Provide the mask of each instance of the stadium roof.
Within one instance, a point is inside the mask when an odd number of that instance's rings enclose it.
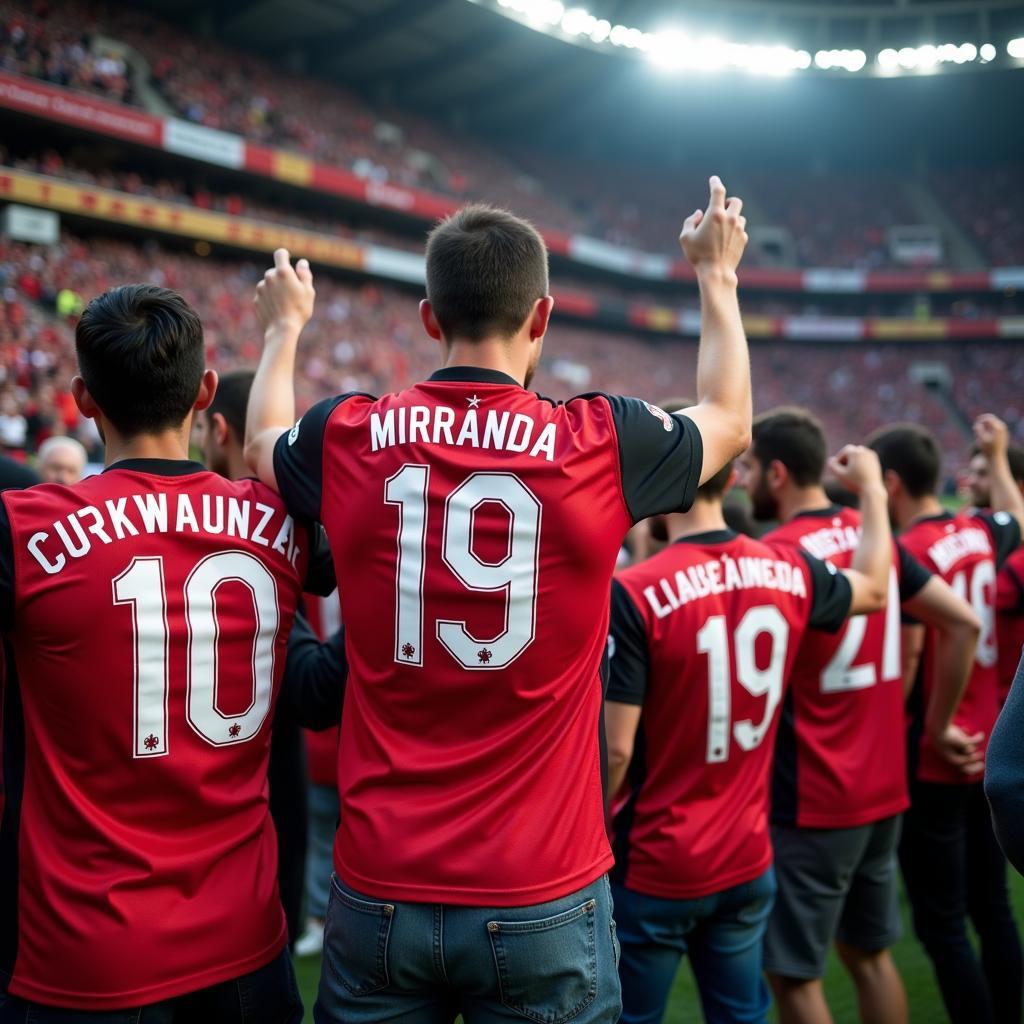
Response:
[[[995,156],[1024,148],[1019,132],[1009,130],[1024,102],[1024,62],[1006,56],[1006,41],[1024,34],[1024,2],[1004,0],[688,0],[685,8],[676,0],[584,0],[586,12],[612,26],[632,26],[651,34],[674,30],[685,15],[687,30],[754,46],[785,42],[809,53],[915,47],[946,43],[999,46],[996,60],[948,61],[948,71],[979,70],[973,75],[924,74],[924,67],[893,69],[897,81],[860,81],[871,76],[809,68],[817,88],[803,90],[804,75],[766,79],[742,72],[669,74],[621,46],[599,45],[564,31],[564,17],[580,8],[547,0],[215,0],[145,0],[145,9],[242,49],[259,52],[295,71],[339,80],[379,103],[417,109],[452,125],[509,139],[523,133],[550,144],[594,149],[596,135],[641,149],[669,131],[689,130],[688,146],[707,146],[709,132],[723,129],[720,103],[728,102],[734,133],[748,135],[761,150],[773,141],[812,147],[817,132],[848,134],[852,151],[910,156],[919,136],[951,149],[979,148]],[[866,105],[871,111],[871,125],[861,123]],[[945,62],[927,70],[947,70]]]

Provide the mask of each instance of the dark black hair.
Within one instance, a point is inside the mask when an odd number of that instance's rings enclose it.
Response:
[[[178,293],[149,284],[132,284],[113,288],[90,301],[76,326],[76,348],[81,377],[100,409],[120,433],[126,436],[160,432],[181,425],[195,403],[205,368],[205,356],[202,324],[197,314]]]
[[[915,499],[935,494],[938,489],[942,460],[938,444],[933,434],[925,428],[912,423],[900,423],[884,427],[872,434],[866,444],[878,454],[883,472],[891,470],[897,474],[908,494]]]
[[[211,418],[218,413],[222,415],[240,443],[244,441],[247,408],[255,372],[250,370],[236,370],[220,376],[215,396],[207,409],[207,416]]]
[[[823,425],[808,410],[797,407],[780,407],[754,418],[752,429],[752,453],[765,468],[773,461],[780,461],[786,468],[790,477],[797,486],[806,487],[821,483],[827,458],[827,444]]]
[[[445,340],[459,339],[477,341],[494,334],[510,339],[522,326],[536,301],[548,295],[548,260],[546,247],[538,231],[528,222],[504,210],[481,204],[475,204],[463,208],[439,223],[429,234],[426,249],[426,294]]]

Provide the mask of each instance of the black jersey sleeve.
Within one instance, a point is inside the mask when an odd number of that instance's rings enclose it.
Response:
[[[1004,512],[984,513],[977,513],[977,518],[984,522],[992,537],[996,560],[997,568],[1001,566],[1008,556],[1020,546],[1021,540],[1020,527],[1016,518],[1008,513]]]
[[[323,597],[329,596],[335,590],[337,585],[331,551],[325,531],[320,524],[313,524],[309,529],[310,552],[305,583],[302,588],[305,592]]]
[[[700,481],[703,459],[703,446],[699,430],[692,420],[681,414],[670,414],[640,399],[606,395],[611,408],[617,434],[622,483],[626,504],[634,523],[654,514],[685,511],[692,505]]]
[[[0,632],[5,632],[13,626],[15,601],[14,592],[14,557],[12,533],[6,504],[0,499]]]
[[[296,614],[288,643],[286,661],[278,705],[278,714],[284,714],[306,729],[321,730],[340,724],[348,670],[345,648],[345,635],[343,626],[322,644],[300,609]]]
[[[896,548],[900,566],[900,601],[905,602],[911,600],[928,582],[933,574],[913,556],[897,541]]]
[[[330,416],[339,405],[352,395],[346,394],[323,400],[311,407],[288,432],[281,435],[275,445],[273,462],[278,491],[292,516],[308,522],[321,521],[324,437]]]
[[[608,643],[609,679],[606,695],[607,700],[641,706],[644,702],[648,680],[649,664],[649,650],[645,628],[640,614],[625,588],[617,580],[613,580],[612,585],[610,630]]]
[[[838,632],[849,615],[852,602],[852,590],[849,580],[831,564],[801,551],[800,553],[809,567],[812,592],[812,608],[808,623],[808,627],[832,633]]]

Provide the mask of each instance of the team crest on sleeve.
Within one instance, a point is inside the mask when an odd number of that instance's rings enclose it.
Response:
[[[298,438],[300,430],[301,418],[300,418],[291,429],[289,433],[287,442],[289,446],[293,445]]]
[[[994,521],[1000,526],[1004,526],[1008,525],[1012,518],[1010,514],[1004,511],[998,511],[993,516]]]
[[[647,410],[655,417],[660,420],[666,432],[671,432],[675,424],[671,416],[661,408],[645,401],[643,403]]]

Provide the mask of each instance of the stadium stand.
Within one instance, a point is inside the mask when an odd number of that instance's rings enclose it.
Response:
[[[71,325],[83,299],[124,280],[148,281],[181,291],[203,316],[212,365],[220,369],[256,362],[260,337],[251,309],[251,294],[262,264],[201,259],[156,245],[68,236],[55,248],[0,242],[0,286],[3,290],[0,355],[3,390],[30,419],[33,411],[58,404],[65,428],[74,431],[78,422],[64,389],[73,372]],[[963,467],[968,450],[954,423],[907,371],[911,362],[946,364],[951,368],[955,400],[970,414],[991,407],[1014,424],[1020,420],[1020,394],[1024,392],[1024,370],[1014,348],[1000,344],[824,345],[772,342],[752,347],[753,371],[758,382],[756,405],[760,410],[793,401],[823,410],[830,437],[836,443],[865,437],[876,425],[909,417],[938,432],[948,453],[951,478]],[[338,390],[391,391],[429,371],[436,359],[417,319],[415,293],[374,282],[357,284],[319,279],[319,314],[304,337],[299,400],[304,407]],[[536,388],[558,398],[593,389],[630,394],[671,394],[693,392],[696,345],[691,341],[588,329],[559,322],[553,327]],[[15,449],[33,449],[48,435],[44,416]],[[873,401],[865,403],[862,381],[876,381]]]

